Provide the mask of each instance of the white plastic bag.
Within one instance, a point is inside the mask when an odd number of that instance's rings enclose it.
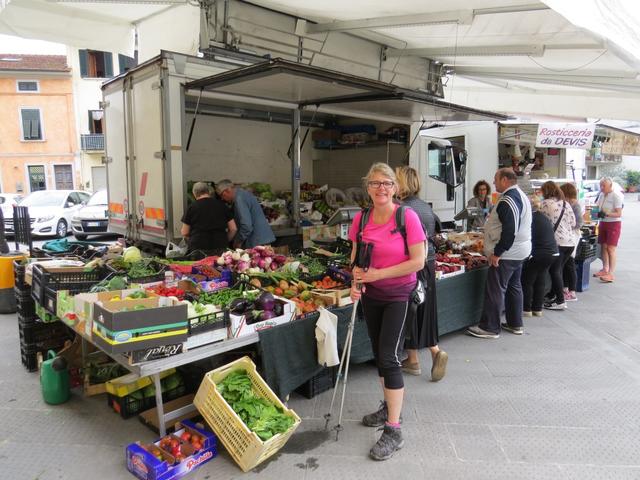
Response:
[[[188,248],[186,242],[183,238],[178,246],[174,242],[169,242],[166,248],[165,253],[165,257],[168,259],[180,257],[186,255]]]
[[[321,307],[319,318],[316,324],[315,334],[317,342],[317,346],[318,364],[330,367],[340,364],[337,342],[337,316],[325,309]]]

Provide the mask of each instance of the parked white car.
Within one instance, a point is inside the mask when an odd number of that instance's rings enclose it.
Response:
[[[74,236],[79,240],[85,240],[88,235],[99,235],[108,233],[108,218],[107,214],[108,206],[108,196],[106,190],[101,190],[94,193],[89,200],[86,205],[81,208],[74,216],[72,220],[72,227]]]
[[[84,191],[64,190],[43,190],[34,192],[28,195],[20,202],[20,206],[28,207],[31,224],[31,231],[33,236],[55,236],[59,238],[65,238],[69,232],[73,216],[90,198],[90,193]],[[5,218],[5,226],[7,233],[13,234],[13,217]]]

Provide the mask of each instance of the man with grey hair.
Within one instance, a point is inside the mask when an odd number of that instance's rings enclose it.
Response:
[[[230,240],[235,236],[237,229],[232,213],[221,201],[216,198],[211,197],[212,189],[207,183],[197,182],[192,186],[192,191],[195,201],[188,208],[182,219],[181,234],[187,239],[189,252],[199,250],[208,255],[217,255],[227,248]]]
[[[479,338],[498,338],[501,331],[500,319],[504,310],[507,323],[502,323],[502,329],[517,335],[523,335],[523,293],[521,283],[522,266],[525,259],[529,257],[532,249],[531,234],[532,214],[529,199],[517,185],[517,176],[511,168],[501,168],[495,173],[494,182],[496,191],[502,195],[484,225],[484,251],[490,263],[485,290],[485,297],[483,310],[479,324],[468,328],[467,334]]]
[[[261,206],[253,194],[243,189],[237,187],[228,179],[220,180],[216,185],[216,191],[222,200],[233,205],[235,222],[236,222],[238,229],[233,242],[235,248],[250,248],[260,245],[267,245],[275,242],[275,236],[268,223]]]
[[[614,281],[614,273],[616,265],[616,251],[621,232],[622,214],[624,199],[623,194],[614,188],[613,180],[609,177],[605,177],[600,180],[600,192],[596,200],[599,221],[598,230],[598,241],[601,245],[602,258],[603,268],[593,276],[599,277],[601,282],[610,283]]]

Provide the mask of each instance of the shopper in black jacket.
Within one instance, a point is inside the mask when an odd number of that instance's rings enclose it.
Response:
[[[402,364],[403,372],[419,376],[421,372],[418,355],[418,349],[429,348],[432,357],[431,380],[437,382],[445,376],[448,357],[447,353],[439,348],[438,326],[436,296],[435,261],[435,249],[433,243],[433,238],[436,232],[436,225],[439,221],[429,204],[417,197],[421,188],[420,179],[415,169],[405,166],[396,168],[396,175],[398,183],[398,197],[403,204],[413,209],[418,215],[427,235],[428,248],[427,253],[427,261],[423,270],[418,272],[418,278],[424,283],[426,290],[426,299],[414,312],[407,326],[405,347],[408,357]]]
[[[523,290],[523,316],[527,317],[536,316],[542,316],[542,309],[545,290],[545,283],[550,267],[559,256],[559,252],[551,222],[548,217],[536,210],[536,201],[534,201],[532,219],[532,254],[524,264],[521,278]]]

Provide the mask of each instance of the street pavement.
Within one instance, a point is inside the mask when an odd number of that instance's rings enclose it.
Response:
[[[379,432],[361,425],[358,419],[376,408],[381,397],[374,367],[368,364],[352,366],[345,405],[345,428],[338,441],[323,429],[331,391],[310,400],[294,395],[288,404],[303,418],[302,425],[278,455],[245,475],[225,452],[186,478],[205,480],[253,478],[281,480],[326,478],[360,480],[420,478],[481,480],[486,479],[623,480],[640,479],[640,345],[638,280],[640,245],[640,204],[636,195],[627,195],[616,283],[602,284],[591,277],[590,288],[564,311],[545,311],[543,317],[525,319],[525,335],[518,336],[505,332],[496,340],[475,339],[460,332],[443,336],[440,346],[450,354],[447,375],[440,383],[428,382],[430,362],[422,354],[423,376],[406,378],[406,399],[403,414],[404,449],[387,462],[374,462],[367,455]],[[133,479],[125,468],[124,448],[130,441],[152,441],[156,435],[135,419],[123,420],[107,407],[104,396],[85,398],[75,391],[70,402],[59,406],[47,406],[41,399],[37,374],[25,372],[20,362],[16,315],[0,315],[0,422],[3,434],[0,443],[0,478],[37,480],[64,479]],[[591,266],[594,273],[600,267],[599,260]]]

